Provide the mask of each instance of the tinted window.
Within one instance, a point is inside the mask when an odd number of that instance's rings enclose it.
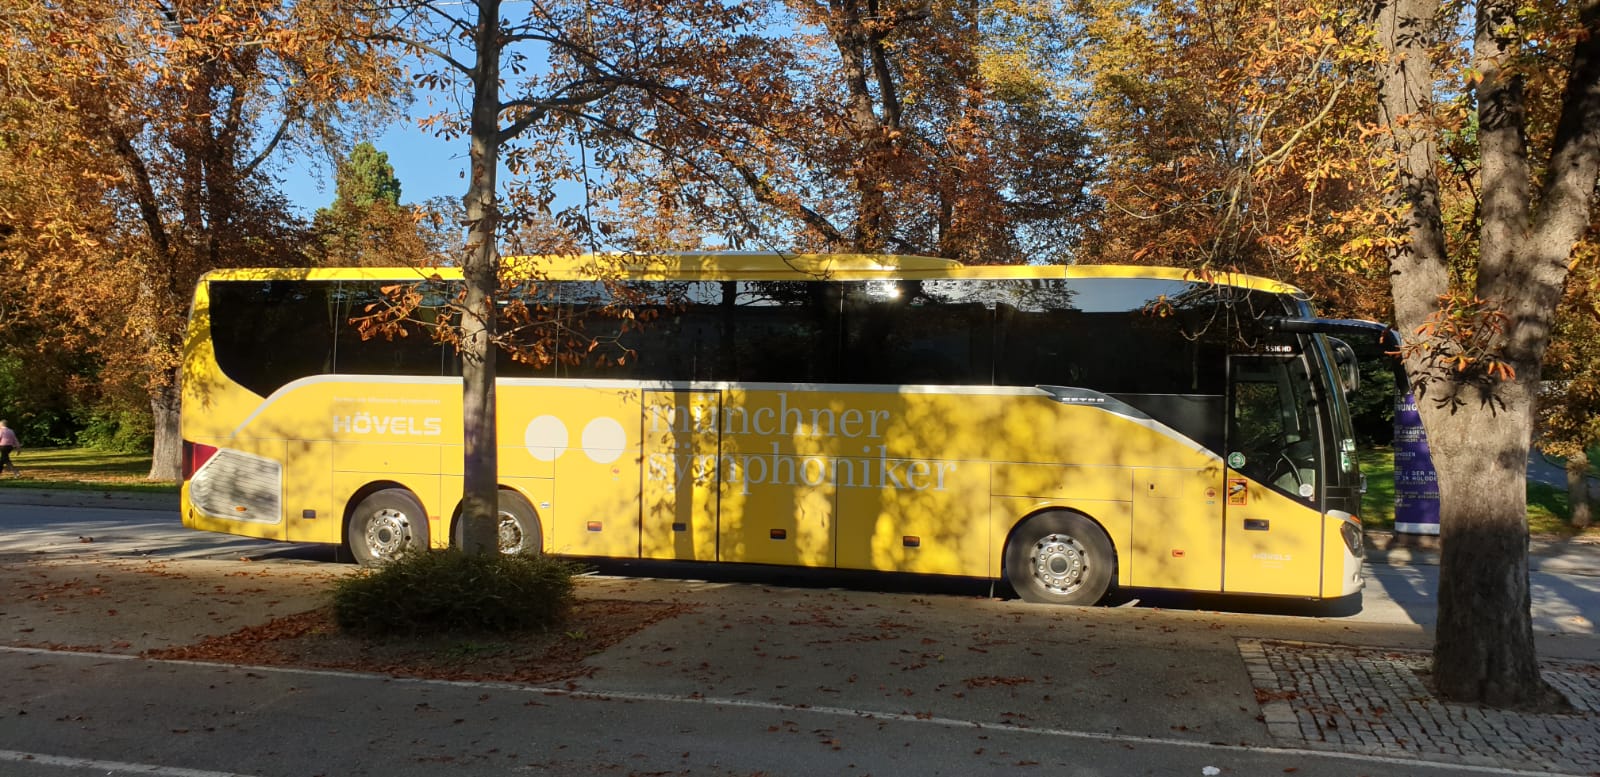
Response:
[[[454,369],[453,347],[441,346],[427,325],[436,321],[442,307],[454,297],[455,285],[424,282],[409,285],[409,290],[422,294],[422,304],[409,315],[410,320],[392,330],[363,338],[358,325],[351,320],[383,310],[389,304],[383,288],[396,285],[391,281],[344,281],[329,285],[335,289],[330,299],[336,323],[333,371],[342,374],[440,376]]]
[[[339,313],[331,295],[333,284],[304,281],[213,281],[209,288],[212,338],[219,366],[230,378],[259,395],[267,396],[290,381],[331,371],[333,364],[334,332]]]
[[[726,370],[721,374],[725,380],[749,382],[827,382],[835,380],[838,363],[840,288],[837,284],[793,281],[741,281],[736,284],[732,304],[723,308],[724,342],[726,349]]]
[[[874,281],[843,284],[843,352],[839,370],[841,382],[986,385],[993,381],[993,310],[984,303],[971,281],[934,281]]]
[[[1231,324],[1211,301],[1199,297],[1212,287],[1199,284],[1138,279],[1080,279],[999,283],[994,292],[1001,297],[997,318],[997,382],[1006,385],[1059,385],[1081,387],[1111,394],[1222,394],[1225,376],[1224,362]]]
[[[546,335],[557,352],[556,375],[560,377],[647,380],[715,380],[718,373],[723,330],[718,313],[723,301],[722,284],[714,282],[637,282],[561,284],[558,291],[559,303],[555,308],[558,325]]]
[[[711,281],[690,282],[562,283],[557,308],[562,324],[556,373],[559,377],[678,381],[810,382],[830,379],[836,357],[838,292],[836,286],[819,282]]]
[[[513,348],[496,348],[496,375],[503,378],[552,377],[556,374],[555,360],[560,336],[571,312],[560,308],[557,303],[557,283],[528,282],[506,291],[502,301],[497,331]],[[453,374],[460,374],[459,358],[451,355]]]

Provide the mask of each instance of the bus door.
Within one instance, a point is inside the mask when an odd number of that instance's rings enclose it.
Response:
[[[1229,356],[1229,416],[1226,463],[1223,588],[1224,592],[1318,596],[1322,553],[1321,487],[1323,432],[1318,425],[1317,401],[1304,356],[1291,346],[1275,344],[1271,353]]]
[[[718,548],[720,415],[722,410],[721,391],[677,390],[645,390],[642,425],[641,512],[640,553],[643,558],[678,560],[716,561]]]

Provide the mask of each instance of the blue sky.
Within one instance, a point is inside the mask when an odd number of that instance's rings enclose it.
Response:
[[[352,141],[369,140],[382,152],[386,152],[401,184],[402,202],[419,204],[435,196],[461,197],[465,194],[466,182],[463,176],[467,165],[467,142],[465,138],[447,141],[433,137],[432,133],[418,128],[415,119],[408,118],[387,127],[374,137],[356,137]],[[280,172],[283,182],[283,193],[308,218],[319,208],[329,205],[335,197],[333,163],[314,164],[311,160],[299,159]]]

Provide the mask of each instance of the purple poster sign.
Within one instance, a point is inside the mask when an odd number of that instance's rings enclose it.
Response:
[[[1408,391],[1401,391],[1397,397],[1394,430],[1395,530],[1398,534],[1438,535],[1440,528],[1438,484],[1425,434],[1413,395]]]

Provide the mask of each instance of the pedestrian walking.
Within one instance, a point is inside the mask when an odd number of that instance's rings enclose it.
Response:
[[[7,424],[6,420],[0,420],[0,476],[8,466],[15,477],[20,477],[20,472],[11,458],[12,452],[18,450],[22,447],[16,434]]]

